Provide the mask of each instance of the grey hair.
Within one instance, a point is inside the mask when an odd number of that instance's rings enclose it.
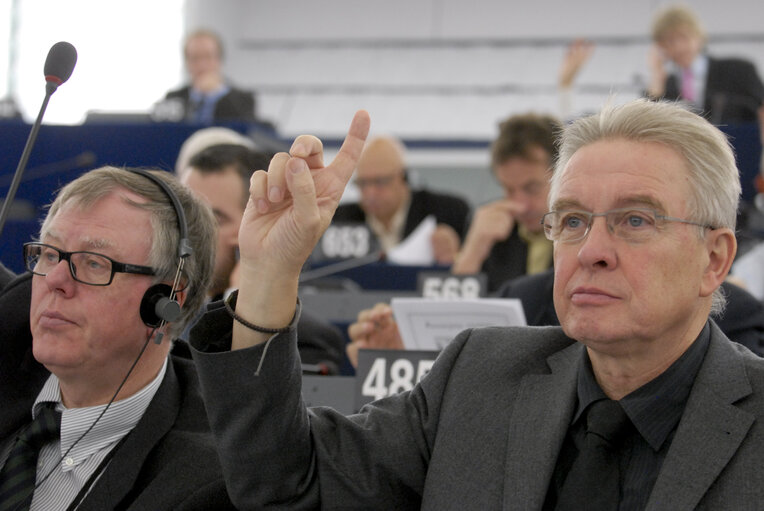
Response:
[[[131,206],[149,211],[153,232],[148,264],[157,271],[156,282],[173,281],[178,265],[178,247],[180,232],[177,215],[171,201],[159,186],[146,177],[122,168],[105,166],[86,173],[63,187],[52,204],[41,228],[41,236],[49,230],[50,223],[63,206],[70,203],[83,208],[88,208],[115,190],[126,189],[144,198],[146,203],[124,199]],[[176,337],[197,313],[203,304],[210,284],[215,255],[216,222],[210,208],[198,199],[169,172],[154,169],[151,173],[166,183],[177,197],[186,217],[189,241],[193,254],[185,258],[183,270],[186,298],[177,321],[169,325],[168,334],[171,338]]]
[[[739,201],[741,193],[740,179],[732,147],[725,135],[705,119],[691,112],[676,102],[655,102],[643,98],[620,105],[608,104],[597,114],[579,119],[565,127],[562,133],[556,170],[551,179],[549,205],[554,204],[559,194],[560,180],[569,161],[575,152],[583,147],[599,140],[620,138],[633,141],[661,143],[679,152],[686,162],[691,193],[688,204],[690,218],[705,225],[735,229]],[[726,301],[721,289],[714,291],[711,314],[720,314],[724,309]],[[705,231],[699,227],[699,234]]]

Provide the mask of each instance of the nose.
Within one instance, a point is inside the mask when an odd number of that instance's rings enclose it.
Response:
[[[54,266],[49,270],[44,278],[47,285],[50,290],[61,290],[66,294],[70,293],[75,282],[71,274],[68,261],[62,259]]]
[[[582,266],[590,268],[596,268],[611,269],[615,267],[617,260],[615,249],[615,238],[607,225],[605,217],[593,217],[591,226],[588,233],[584,239],[580,241],[581,245],[578,254],[578,259]]]

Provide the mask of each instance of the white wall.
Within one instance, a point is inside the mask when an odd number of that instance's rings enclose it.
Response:
[[[374,132],[392,132],[407,138],[442,138],[491,139],[498,121],[510,114],[531,109],[560,114],[555,82],[566,43],[575,37],[589,37],[598,44],[593,57],[578,79],[573,100],[574,114],[596,109],[611,92],[621,102],[637,96],[645,79],[651,17],[664,2],[623,0],[540,0],[535,2],[442,0],[387,0],[383,2],[352,0],[230,0],[226,1],[186,0],[187,27],[209,26],[224,34],[228,49],[227,74],[238,84],[258,91],[260,115],[273,121],[285,135],[310,132],[340,137],[355,109],[364,108],[371,112]],[[764,72],[764,3],[759,0],[697,0],[689,2],[707,26],[712,54],[747,56]]]

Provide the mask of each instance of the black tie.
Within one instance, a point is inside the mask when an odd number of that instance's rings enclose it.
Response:
[[[587,414],[587,428],[584,444],[572,466],[564,482],[557,501],[556,510],[617,510],[620,498],[620,485],[619,462],[617,451],[628,429],[629,420],[620,404],[616,401],[606,399],[595,402],[591,405]]]
[[[35,487],[37,470],[37,461],[40,448],[50,441],[58,437],[60,429],[61,414],[55,410],[52,406],[43,406],[33,421],[17,438],[11,450],[0,475],[0,511],[17,510],[25,510],[29,509]]]

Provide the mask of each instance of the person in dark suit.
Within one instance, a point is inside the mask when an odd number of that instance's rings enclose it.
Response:
[[[324,168],[320,140],[310,136],[297,137],[289,152],[275,156],[268,171],[253,175],[250,203],[241,228],[242,283],[232,311],[216,306],[198,326],[200,337],[191,340],[212,428],[217,440],[231,498],[241,510],[289,506],[296,509],[584,509],[590,498],[608,498],[599,509],[755,509],[764,499],[764,473],[759,469],[764,441],[764,359],[728,339],[708,317],[724,305],[720,288],[734,259],[736,244],[734,229],[741,187],[734,157],[725,135],[702,118],[675,104],[644,99],[605,107],[598,115],[580,118],[565,128],[543,228],[554,244],[554,304],[561,326],[467,329],[445,348],[426,376],[410,390],[381,399],[346,417],[328,408],[308,409],[303,405],[294,326],[300,269],[331,218],[369,128],[369,115],[358,111],[336,160]],[[608,435],[607,456],[597,465],[588,445],[601,442],[592,430],[602,421],[619,427]],[[277,198],[266,193],[273,185],[289,192]],[[603,478],[580,486],[578,478],[600,474]]]
[[[0,486],[5,489],[8,457],[17,439],[49,405],[61,414],[60,431],[39,450],[35,489],[1,494],[4,504],[35,509],[131,509],[186,510],[231,509],[193,363],[190,359],[170,354],[172,336],[179,332],[201,304],[212,272],[214,220],[209,209],[164,171],[150,173],[174,194],[185,214],[186,240],[180,241],[179,219],[168,195],[148,177],[123,169],[105,167],[88,172],[63,188],[52,205],[40,231],[40,243],[25,244],[26,273],[15,278],[0,293],[2,355],[0,359]],[[182,306],[174,323],[161,323],[152,304],[171,299],[181,245],[192,254],[184,258],[183,281],[173,298]]]
[[[163,100],[179,102],[183,113],[182,117],[188,121],[205,124],[228,121],[255,122],[255,98],[252,92],[236,88],[227,81],[222,73],[222,69],[224,53],[222,41],[218,35],[210,30],[201,29],[188,34],[184,46],[184,56],[186,67],[191,79],[191,83],[176,90],[169,91]]]
[[[755,122],[759,119],[758,111],[764,101],[764,86],[753,64],[748,60],[737,58],[717,58],[704,53],[706,36],[700,22],[695,13],[685,6],[671,6],[659,12],[653,23],[652,38],[656,46],[651,55],[651,77],[647,93],[655,99],[683,100],[715,124]]]
[[[552,166],[557,155],[556,138],[562,126],[558,120],[550,116],[530,113],[511,116],[500,124],[499,134],[492,145],[491,166],[494,175],[504,191],[504,198],[482,206],[476,210],[465,241],[451,269],[452,273],[460,275],[482,272],[486,274],[489,291],[493,292],[505,281],[522,275],[538,273],[550,267],[552,263],[552,245],[544,236],[541,224],[541,217],[545,211]]]
[[[450,265],[461,244],[461,240],[466,230],[469,207],[465,200],[456,196],[423,190],[412,190],[408,181],[405,158],[405,148],[402,142],[396,138],[384,136],[369,141],[362,154],[357,166],[355,182],[360,191],[360,202],[339,205],[333,222],[352,223],[366,223],[376,237],[383,251],[388,252],[413,232],[425,218],[432,215],[438,224],[431,240],[433,251],[434,262],[443,265]]]
[[[215,259],[212,282],[207,292],[207,302],[220,300],[237,287],[236,274],[238,246],[239,242],[238,233],[249,195],[248,190],[251,176],[256,169],[268,168],[269,156],[246,146],[234,143],[213,145],[192,156],[180,180],[210,206],[217,221]],[[331,374],[337,374],[344,359],[345,340],[341,330],[305,309],[298,323],[300,341],[299,346],[302,362],[307,365],[323,367],[322,371]],[[193,321],[181,337],[187,341],[188,331],[193,325]]]

